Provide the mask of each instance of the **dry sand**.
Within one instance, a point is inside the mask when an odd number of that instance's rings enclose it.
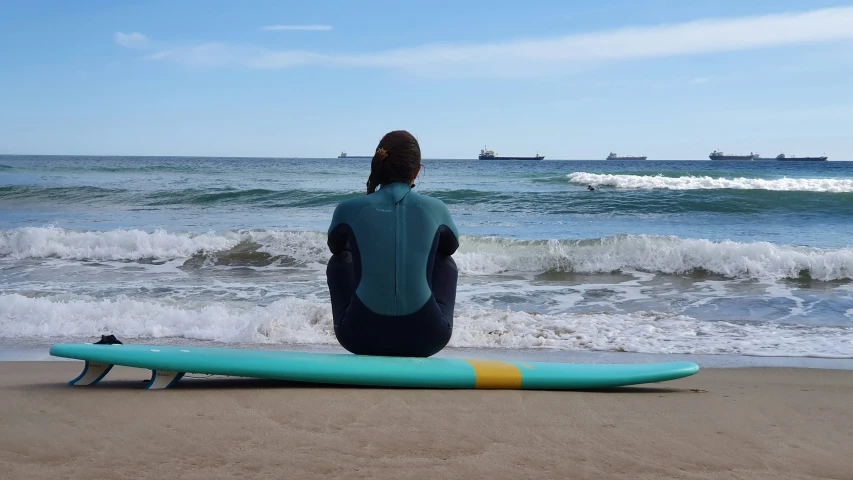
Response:
[[[68,387],[64,383],[78,374],[82,362],[0,362],[0,479],[184,478],[189,479],[232,478],[544,478],[647,479],[670,478],[721,479],[853,479],[853,371],[786,369],[748,369],[704,370],[692,378],[648,386],[592,392],[456,391],[343,388],[236,379],[190,379],[167,391],[141,391],[147,371],[117,368],[97,387]]]

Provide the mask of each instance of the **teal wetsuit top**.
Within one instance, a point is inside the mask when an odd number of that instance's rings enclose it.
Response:
[[[440,200],[412,192],[410,187],[402,182],[382,186],[371,194],[343,202],[336,208],[328,233],[328,244],[333,255],[346,250],[353,254],[358,285],[355,292],[361,302],[373,312],[387,316],[411,315],[425,305],[432,295],[428,278],[436,253],[452,255],[459,246],[458,232],[447,208]]]

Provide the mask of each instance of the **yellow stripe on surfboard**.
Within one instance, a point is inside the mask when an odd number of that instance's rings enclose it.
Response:
[[[522,375],[519,369],[513,364],[501,361],[481,360],[464,360],[474,368],[475,374],[475,388],[480,389],[520,389],[522,384]]]

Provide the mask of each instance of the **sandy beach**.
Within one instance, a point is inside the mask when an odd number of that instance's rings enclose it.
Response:
[[[853,371],[802,369],[705,369],[694,377],[660,384],[595,392],[454,391],[345,388],[241,379],[191,378],[169,391],[143,391],[147,371],[117,367],[98,387],[69,387],[64,383],[78,374],[79,362],[1,362],[0,367],[0,479],[267,478],[523,478],[853,479]]]

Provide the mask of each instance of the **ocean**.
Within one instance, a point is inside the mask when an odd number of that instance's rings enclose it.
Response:
[[[531,352],[627,352],[654,354],[853,359],[853,162],[539,161],[426,160],[415,190],[442,199],[448,206],[463,237],[455,258],[460,270],[454,332],[449,349],[479,349],[494,355]],[[311,159],[47,156],[0,156],[0,345],[8,349],[41,347],[56,342],[88,342],[110,332],[127,341],[175,344],[220,344],[266,348],[335,348],[325,277],[325,232],[336,203],[363,195],[370,159]]]

